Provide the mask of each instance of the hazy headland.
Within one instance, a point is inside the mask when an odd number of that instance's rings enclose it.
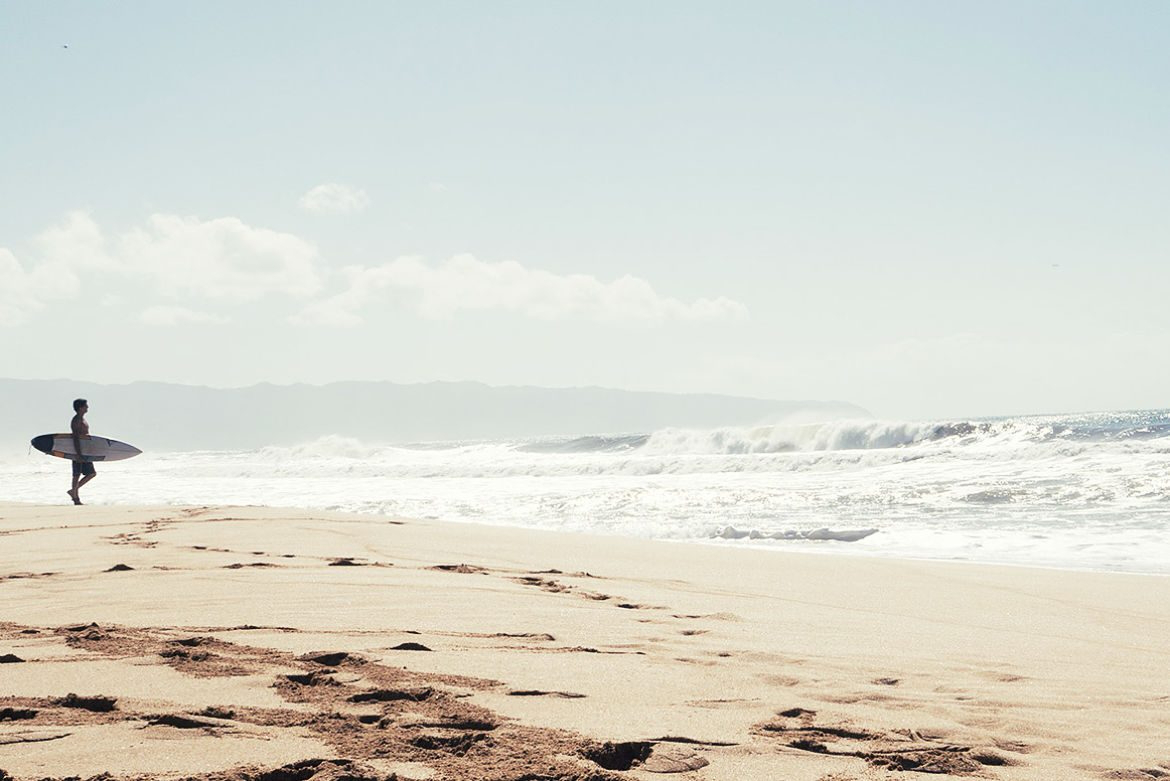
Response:
[[[496,387],[474,382],[391,383],[387,382],[342,382],[324,385],[259,385],[229,389],[149,382],[109,385],[69,380],[0,380],[0,438],[7,442],[26,442],[31,436],[67,429],[73,398],[84,397],[90,401],[92,433],[128,440],[142,448],[174,450],[247,448],[298,443],[333,434],[374,442],[407,442],[651,431],[665,427],[739,426],[775,422],[794,415],[822,419],[869,416],[865,410],[850,403],[833,401],[769,400],[719,395],[636,392],[592,387],[582,388]]]

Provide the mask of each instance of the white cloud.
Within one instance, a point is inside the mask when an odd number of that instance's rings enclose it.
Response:
[[[578,319],[610,321],[718,320],[747,318],[747,308],[740,303],[723,297],[713,299],[701,298],[689,303],[659,295],[646,280],[627,275],[607,284],[587,274],[561,275],[537,269],[529,269],[514,261],[486,262],[469,255],[459,255],[433,268],[417,258],[405,257],[374,267],[349,267],[343,270],[349,284],[343,292],[306,307],[293,321],[303,323],[347,326],[361,323],[359,312],[381,290],[392,290],[408,296],[420,315],[433,319],[446,318],[462,310],[493,310],[515,313],[541,320]]]
[[[76,269],[89,269],[108,270],[117,268],[117,261],[108,254],[105,238],[99,226],[87,212],[78,210],[68,213],[60,223],[47,229],[34,238],[32,243],[45,263],[56,264]]]
[[[76,297],[80,291],[80,282],[76,274],[67,266],[57,262],[41,262],[27,270],[13,252],[0,246],[0,326],[12,326],[25,322],[31,313],[41,309],[51,300],[64,300]]]
[[[346,213],[363,211],[369,204],[369,198],[364,190],[346,185],[335,183],[327,183],[316,186],[303,195],[299,202],[302,208],[315,213]]]
[[[209,298],[242,301],[256,300],[271,292],[297,297],[313,295],[320,287],[317,250],[313,245],[294,235],[248,226],[236,218],[203,219],[156,214],[149,217],[146,229],[136,229],[122,236],[119,247],[119,259],[126,270],[153,280],[163,292],[172,295],[191,293]]]
[[[306,298],[318,292],[321,286],[319,253],[312,244],[294,235],[250,226],[235,218],[203,219],[161,214],[152,215],[144,226],[108,238],[89,214],[77,210],[29,241],[35,256],[32,262],[22,263],[11,250],[0,248],[0,326],[20,324],[51,301],[77,298],[83,291],[83,282],[95,274],[107,279],[144,283],[149,290],[176,297],[187,295],[232,302],[253,301],[272,294]],[[190,309],[175,308],[168,314],[147,309],[147,322],[214,322]],[[94,293],[104,302],[110,298],[99,290]]]
[[[354,273],[356,269],[348,268],[344,270],[350,277],[350,286],[347,290],[323,300],[310,303],[299,312],[289,318],[292,323],[303,325],[319,325],[339,327],[351,327],[359,325],[363,322],[358,312],[370,300],[372,290],[355,285]]]
[[[104,249],[104,240],[98,227],[86,212],[76,211],[68,214],[61,223],[46,230],[32,239],[31,244],[37,251],[37,260],[26,267],[11,250],[0,248],[0,326],[16,325],[25,322],[33,312],[43,309],[50,301],[76,299],[82,288],[78,269],[103,267],[109,265]]]
[[[89,276],[141,283],[151,294],[244,304],[273,294],[306,299],[321,291],[321,261],[314,245],[294,235],[250,226],[235,218],[203,219],[164,214],[151,214],[144,226],[107,237],[89,214],[75,211],[31,241],[38,254],[34,265],[22,264],[10,250],[0,248],[0,325],[19,324],[50,301],[77,298]],[[362,323],[362,311],[379,297],[394,296],[428,319],[448,318],[462,311],[498,311],[543,320],[578,320],[657,323],[669,320],[711,321],[746,318],[747,308],[725,297],[683,300],[661,295],[644,279],[627,275],[606,283],[586,274],[560,274],[526,267],[516,262],[485,262],[465,254],[434,265],[407,256],[373,267],[352,266],[341,270],[344,286],[337,294],[311,302],[290,320],[305,324],[352,326]],[[141,321],[155,325],[226,322],[223,317],[204,313],[202,306],[151,306],[140,314]],[[101,288],[91,292],[101,299]]]
[[[176,306],[154,306],[146,309],[140,315],[141,322],[151,325],[162,326],[173,326],[185,323],[196,324],[223,324],[229,322],[229,318]]]

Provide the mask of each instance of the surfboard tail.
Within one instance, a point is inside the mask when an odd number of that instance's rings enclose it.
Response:
[[[49,434],[45,434],[34,437],[31,441],[31,446],[42,453],[51,454],[53,449],[53,443],[55,435]]]

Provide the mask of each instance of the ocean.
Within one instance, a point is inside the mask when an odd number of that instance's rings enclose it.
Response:
[[[98,465],[99,478],[83,491],[83,499],[93,504],[262,505],[350,511],[406,518],[419,518],[819,553],[950,560],[1170,575],[1170,410],[923,422],[851,420],[698,430],[667,429],[653,432],[495,441],[440,442],[388,445],[331,435],[302,445],[241,451],[149,452],[129,461]],[[1,458],[0,501],[67,502],[68,464],[33,451]]]

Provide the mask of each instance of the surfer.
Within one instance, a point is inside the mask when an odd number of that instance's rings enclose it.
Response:
[[[71,431],[76,454],[80,457],[82,453],[81,437],[89,435],[89,426],[85,419],[88,408],[88,400],[79,398],[73,401],[74,416],[71,421]],[[72,488],[67,492],[75,505],[82,505],[78,490],[96,476],[96,470],[92,462],[79,460],[73,460],[72,465]]]

